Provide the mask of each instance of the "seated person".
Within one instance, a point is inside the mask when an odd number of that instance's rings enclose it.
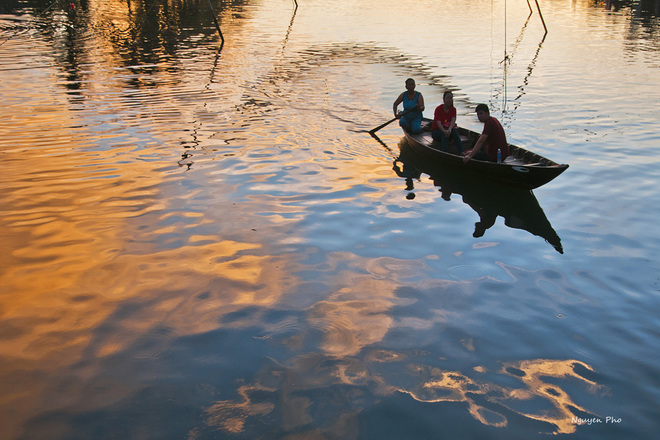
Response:
[[[498,120],[490,115],[488,106],[485,104],[480,104],[476,106],[476,111],[479,121],[484,123],[484,128],[474,147],[470,150],[466,151],[463,160],[466,163],[473,158],[486,161],[497,162],[497,154],[498,148],[501,152],[501,160],[503,161],[509,154],[509,149],[504,130]],[[485,151],[482,150],[485,144]]]
[[[432,136],[434,140],[441,142],[441,147],[442,151],[449,152],[449,141],[452,136],[459,155],[463,152],[462,143],[457,128],[456,121],[457,115],[455,107],[453,105],[453,93],[450,91],[446,91],[443,96],[443,104],[439,105],[435,110],[432,128]]]
[[[417,135],[422,132],[421,124],[422,122],[422,113],[424,109],[424,102],[422,94],[415,91],[415,82],[412,78],[408,78],[405,83],[406,85],[406,91],[400,94],[393,104],[393,111],[396,118],[400,119],[399,124],[403,129]],[[403,103],[404,114],[397,114],[397,108],[400,103]]]

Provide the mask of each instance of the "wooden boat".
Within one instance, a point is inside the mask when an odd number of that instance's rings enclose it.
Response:
[[[439,142],[434,142],[432,138],[430,128],[432,121],[425,118],[422,123],[423,132],[419,134],[413,134],[404,130],[408,142],[413,149],[433,162],[440,163],[444,165],[459,167],[466,171],[486,179],[512,186],[528,189],[534,189],[551,181],[568,168],[568,164],[560,164],[523,148],[509,144],[510,156],[502,163],[497,163],[472,159],[466,163],[463,162],[463,157],[457,154],[455,148],[450,143],[450,148],[455,152],[445,152],[441,150]],[[464,150],[472,149],[480,134],[462,127],[458,127]]]
[[[479,221],[475,223],[473,236],[477,238],[482,236],[495,224],[497,217],[502,217],[506,226],[510,228],[524,230],[545,240],[559,253],[563,253],[561,239],[553,228],[536,198],[531,190],[503,185],[475,176],[468,175],[458,168],[428,161],[427,157],[415,151],[409,143],[403,138],[399,145],[400,154],[395,163],[395,170],[400,177],[406,178],[407,190],[412,191],[413,185],[407,181],[418,179],[422,173],[427,174],[442,194],[442,198],[448,201],[455,195],[460,195],[463,202],[472,208],[478,215]],[[403,170],[397,169],[396,162],[401,162]]]

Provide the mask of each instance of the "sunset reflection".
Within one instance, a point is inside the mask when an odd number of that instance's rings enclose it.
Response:
[[[382,340],[392,324],[393,320],[388,311],[394,302],[394,297],[386,292],[391,292],[391,283],[386,281],[362,280],[358,279],[354,281],[346,280],[350,286],[329,296],[327,300],[317,303],[310,312],[309,320],[311,325],[321,330],[324,336],[321,348],[328,354],[341,357],[354,355],[367,346]],[[374,296],[373,292],[380,292],[383,294]]]
[[[466,403],[469,414],[480,423],[497,428],[508,427],[509,415],[501,410],[502,406],[525,418],[543,423],[555,428],[547,432],[554,434],[573,434],[579,425],[575,420],[590,414],[588,410],[575,403],[569,394],[562,389],[562,381],[578,380],[591,393],[599,393],[601,387],[582,375],[594,372],[589,366],[574,360],[534,360],[518,362],[505,367],[499,374],[517,378],[522,382],[521,387],[508,387],[480,379],[476,376],[425,365],[406,363],[407,356],[395,352],[373,351],[364,362],[354,358],[334,359],[309,357],[297,360],[291,368],[278,365],[263,371],[257,383],[239,388],[240,401],[220,401],[206,409],[206,426],[230,433],[244,432],[244,425],[256,423],[251,419],[265,416],[286,418],[288,422],[280,421],[287,430],[301,427],[309,423],[325,424],[312,416],[323,407],[326,420],[345,421],[355,418],[365,404],[399,393],[407,395],[418,401],[437,405],[457,403]],[[334,390],[350,403],[344,407],[332,409],[332,405],[313,397],[318,390],[342,384],[352,386],[344,391]],[[334,434],[354,439],[353,423],[343,426],[338,424],[333,428]],[[374,384],[377,394],[363,393],[365,384]],[[411,387],[401,388],[389,383],[411,382]],[[386,364],[398,365],[398,369],[382,368]],[[541,408],[536,412],[530,412],[525,409],[530,407]],[[481,368],[476,368],[480,377],[486,372]]]
[[[593,372],[587,365],[578,361],[531,360],[517,363],[503,369],[502,373],[516,377],[524,384],[523,388],[510,388],[477,381],[457,372],[448,372],[434,369],[429,373],[437,378],[426,381],[414,390],[398,390],[409,394],[417,400],[428,402],[466,402],[471,415],[483,424],[499,427],[507,426],[507,417],[493,408],[488,408],[476,402],[475,396],[484,396],[490,402],[504,405],[520,415],[556,426],[555,434],[566,434],[575,432],[577,425],[574,420],[582,414],[589,414],[588,410],[577,405],[565,391],[553,381],[544,381],[543,378],[562,379],[562,380],[577,379],[582,381],[596,392],[600,386],[576,372],[576,368],[582,368],[589,372]],[[543,402],[549,403],[549,408],[536,413],[525,412],[524,407],[544,407]],[[525,404],[517,408],[514,401],[527,401],[538,398],[541,402],[533,405]]]
[[[593,369],[583,362],[572,360],[563,361],[547,360],[521,361],[503,368],[502,372],[516,377],[524,384],[525,388],[505,391],[506,397],[499,402],[522,415],[529,418],[549,423],[558,427],[554,434],[567,434],[575,432],[578,425],[575,421],[575,417],[583,417],[583,414],[589,414],[589,410],[582,407],[574,402],[569,394],[553,381],[547,379],[576,380],[580,381],[594,394],[603,388],[585,376],[594,373]],[[549,408],[537,413],[529,413],[524,409],[529,406],[536,407],[538,405],[529,405],[529,401],[533,399],[540,399],[550,404]],[[527,401],[524,405],[517,408],[516,402]]]

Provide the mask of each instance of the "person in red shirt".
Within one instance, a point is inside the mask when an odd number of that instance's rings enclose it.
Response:
[[[441,142],[442,151],[449,152],[449,140],[453,137],[455,145],[460,155],[463,152],[461,140],[457,128],[456,122],[457,114],[456,109],[453,104],[453,93],[450,91],[446,91],[443,96],[443,104],[439,105],[435,110],[431,133],[434,140]]]
[[[463,160],[466,163],[473,158],[480,160],[495,162],[497,161],[497,154],[498,148],[501,152],[501,160],[503,161],[509,154],[509,149],[504,130],[498,120],[490,115],[488,106],[485,104],[480,104],[476,106],[476,111],[479,121],[484,123],[484,128],[474,147],[470,150],[466,151]],[[482,150],[485,144],[485,151]]]

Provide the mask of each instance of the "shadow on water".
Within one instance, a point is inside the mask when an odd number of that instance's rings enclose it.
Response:
[[[473,235],[476,239],[483,236],[495,223],[498,216],[503,217],[505,225],[511,228],[525,230],[536,236],[542,237],[559,252],[563,254],[563,249],[560,238],[550,223],[532,191],[523,189],[505,186],[462,174],[458,170],[432,163],[412,149],[404,138],[399,143],[400,155],[394,160],[394,170],[398,176],[406,179],[406,190],[411,191],[408,195],[409,200],[414,198],[413,188],[414,180],[419,178],[422,173],[429,175],[435,186],[439,188],[444,200],[450,201],[453,194],[461,195],[463,202],[472,208],[479,216],[479,221],[475,223]]]

